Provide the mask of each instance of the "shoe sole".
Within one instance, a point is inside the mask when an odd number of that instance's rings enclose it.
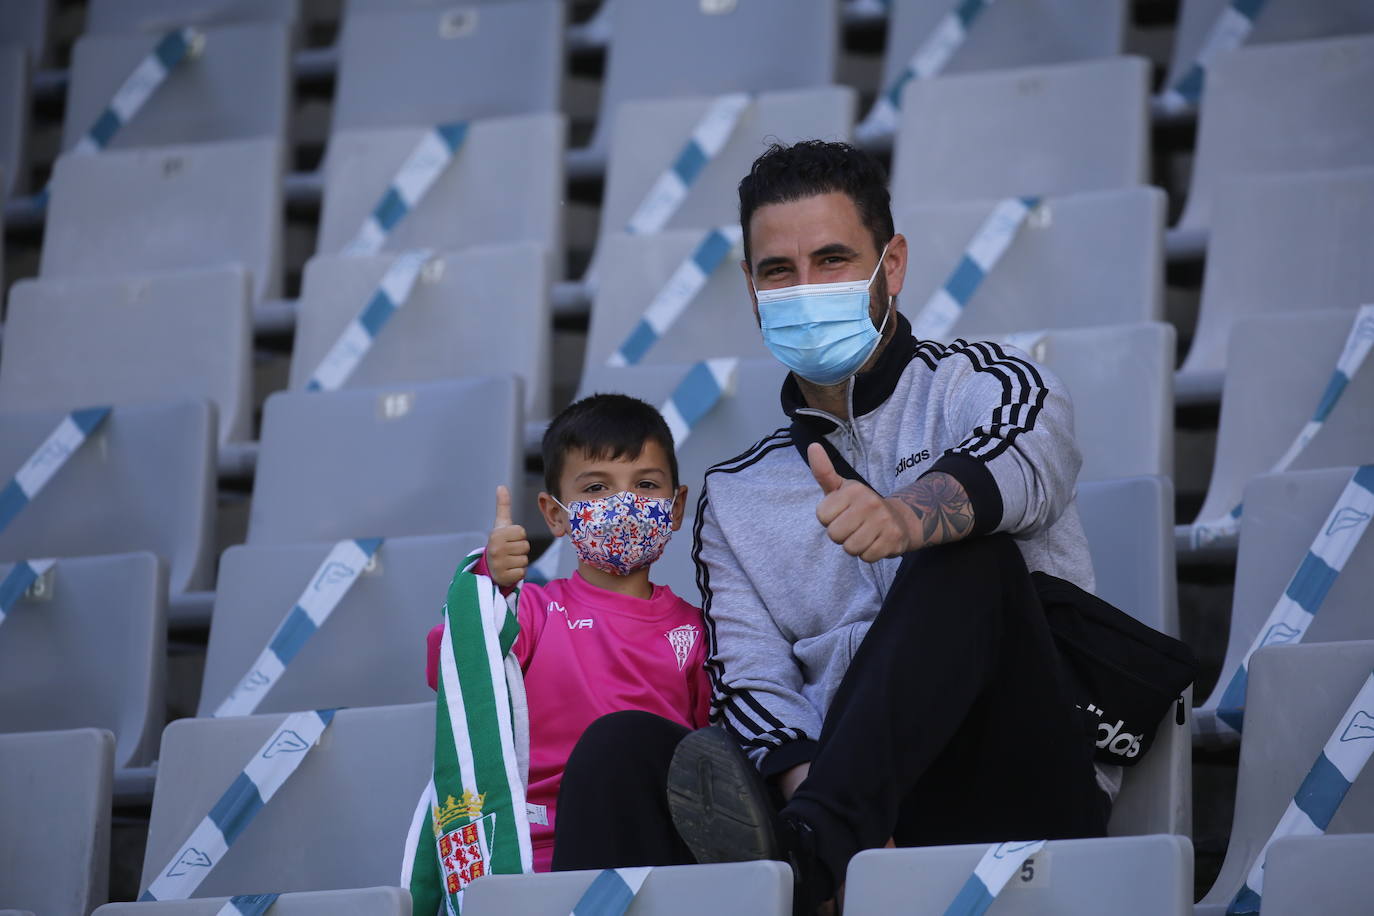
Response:
[[[690,734],[680,742],[671,761],[668,780],[668,800],[671,816],[680,836],[700,863],[747,861],[780,858],[773,826],[775,817],[764,785],[757,771],[734,742],[720,728],[702,728]]]

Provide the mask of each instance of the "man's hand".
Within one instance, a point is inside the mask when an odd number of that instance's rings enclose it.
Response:
[[[840,478],[821,443],[812,443],[808,448],[808,459],[812,472],[824,495],[817,507],[816,514],[832,541],[842,546],[847,553],[870,563],[886,558],[899,556],[912,549],[913,541],[910,523],[916,521],[910,509],[900,502],[884,498],[861,482]]]
[[[806,762],[795,766],[777,775],[777,784],[785,800],[790,800],[799,786],[809,776],[810,763]]]
[[[492,581],[502,588],[511,588],[524,578],[529,562],[530,545],[524,527],[513,524],[509,489],[502,485],[497,487],[495,520],[487,544],[485,558]]]

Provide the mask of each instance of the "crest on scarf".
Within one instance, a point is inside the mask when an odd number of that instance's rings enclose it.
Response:
[[[450,894],[458,893],[474,880],[490,872],[490,852],[494,826],[494,815],[490,814],[447,832],[441,825],[439,806],[433,808],[438,855],[445,889]],[[447,803],[452,804],[454,800],[451,795]]]

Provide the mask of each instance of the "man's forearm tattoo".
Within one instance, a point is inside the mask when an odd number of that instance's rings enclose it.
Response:
[[[922,477],[911,486],[892,494],[911,508],[922,524],[923,545],[934,545],[962,539],[970,533],[974,524],[973,512],[967,492],[954,478],[945,473],[938,472]]]

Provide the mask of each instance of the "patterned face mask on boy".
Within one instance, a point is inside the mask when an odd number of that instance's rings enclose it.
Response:
[[[567,512],[573,546],[580,560],[597,569],[613,575],[625,575],[655,562],[662,554],[672,535],[673,497],[652,497],[623,491],[600,499],[576,500],[565,506],[554,497],[555,502]]]

